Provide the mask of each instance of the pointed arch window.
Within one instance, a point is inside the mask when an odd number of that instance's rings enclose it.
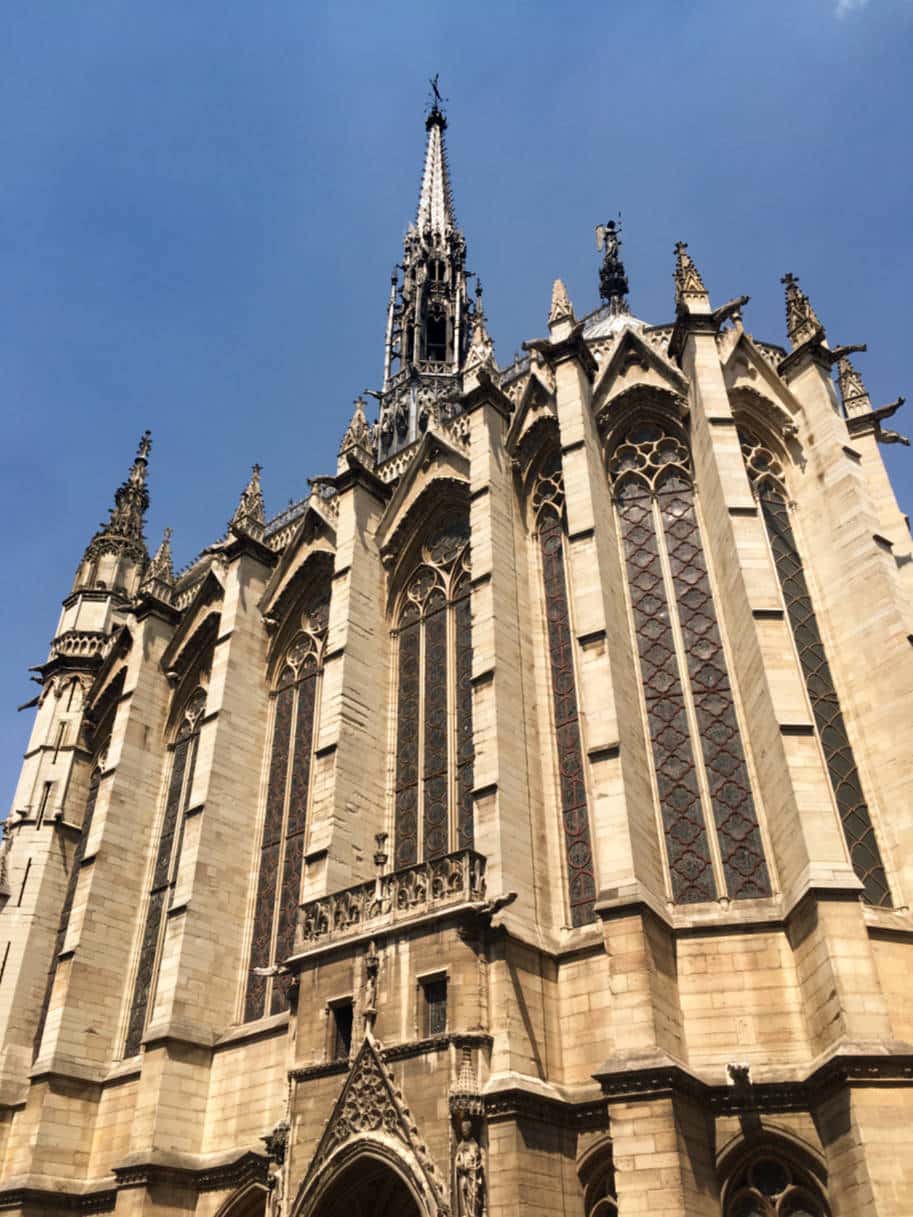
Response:
[[[157,849],[128,1021],[124,1056],[134,1056],[139,1050],[155,985],[167,911],[172,898],[179,867],[185,818],[189,808],[199,742],[200,727],[206,704],[206,690],[198,686],[186,700],[174,737],[163,819]]]
[[[464,518],[452,520],[435,530],[421,549],[420,560],[408,578],[399,602],[394,636],[397,642],[397,733],[394,802],[394,864],[401,868],[473,846],[473,765],[471,665],[472,661],[468,521]]]
[[[69,872],[43,998],[33,1042],[33,1061],[39,1055],[60,955],[64,948],[79,877],[91,828],[104,767],[104,750],[93,763],[80,833]]]
[[[297,911],[299,904],[319,693],[328,622],[329,595],[324,592],[303,610],[299,630],[286,648],[272,694],[273,720],[264,823],[243,1021],[249,1021],[284,1009],[288,992],[279,979],[257,975],[252,969],[267,968],[292,954]]]
[[[724,1217],[830,1217],[830,1211],[821,1185],[812,1172],[800,1166],[789,1156],[779,1151],[779,1146],[765,1146],[757,1149],[735,1170],[724,1186]]]
[[[560,457],[554,452],[544,463],[533,485],[532,500],[541,565],[560,801],[571,925],[578,926],[591,922],[595,915],[595,881],[579,716],[565,556],[565,499]]]
[[[865,900],[872,905],[891,906],[891,897],[883,861],[821,635],[792,524],[783,468],[773,451],[746,427],[738,428],[746,468],[765,523],[774,562],[798,656],[854,871],[863,884]]]
[[[770,895],[770,883],[695,508],[687,447],[663,422],[643,421],[629,427],[613,452],[610,469],[623,546],[673,897],[677,903],[704,901],[724,895],[735,899]]]

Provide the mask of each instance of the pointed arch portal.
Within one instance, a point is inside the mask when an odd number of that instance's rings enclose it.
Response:
[[[308,1217],[424,1217],[425,1210],[418,1202],[412,1189],[403,1176],[387,1162],[369,1153],[363,1152],[356,1155],[340,1172],[336,1173],[311,1205],[305,1205],[300,1212]]]

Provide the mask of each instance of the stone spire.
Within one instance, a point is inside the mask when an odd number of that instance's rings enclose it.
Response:
[[[148,558],[143,532],[149,497],[146,479],[151,441],[150,431],[146,430],[139,441],[136,455],[126,480],[116,490],[108,521],[99,528],[88,545],[77,573],[76,586],[97,585],[97,579],[101,577],[105,586],[126,586],[131,581],[121,577],[126,573],[120,570],[121,559],[126,558],[133,570],[146,565]],[[106,557],[104,577],[99,575],[99,559]]]
[[[443,234],[456,228],[451,187],[444,138],[447,121],[436,99],[425,121],[427,135],[426,152],[415,226],[419,232],[431,231]]]
[[[780,280],[785,286],[786,320],[787,333],[791,347],[795,349],[816,336],[824,337],[824,330],[808,298],[799,286],[798,278],[788,272]]]
[[[244,534],[252,537],[256,540],[262,540],[265,524],[265,513],[260,481],[261,468],[260,464],[253,464],[251,476],[241,495],[238,506],[229,523],[229,530],[237,534]]]
[[[377,462],[382,462],[419,439],[431,421],[459,413],[460,383],[473,329],[474,306],[469,296],[465,240],[456,223],[444,137],[447,125],[435,79],[433,102],[425,120],[426,148],[415,223],[409,225],[404,240],[403,257],[393,279],[387,312],[383,389],[380,398],[380,416],[376,440]]]
[[[172,528],[165,527],[163,538],[142,579],[141,592],[167,603],[171,603],[175,583],[171,547]]]
[[[609,305],[613,315],[628,313],[627,298],[629,287],[624,265],[620,257],[621,239],[621,227],[610,219],[607,224],[596,226],[597,249],[605,251],[600,271],[600,296]]]
[[[679,241],[675,246],[676,262],[674,274],[676,311],[680,313],[687,310],[687,306],[690,301],[708,303],[708,295],[701,276],[692,258],[687,252],[687,243]]]

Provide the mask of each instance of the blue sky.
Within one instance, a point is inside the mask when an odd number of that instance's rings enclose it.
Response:
[[[439,71],[450,122],[448,142],[458,216],[468,240],[471,269],[481,274],[498,360],[506,364],[523,340],[543,333],[552,279],[562,276],[580,314],[598,303],[594,225],[621,211],[632,309],[652,323],[672,317],[672,245],[686,239],[716,303],[748,292],[747,327],[759,337],[783,342],[782,272],[799,274],[834,342],[868,342],[858,362],[876,405],[913,390],[909,329],[913,266],[913,0],[643,0],[639,3],[363,3],[95,0],[91,3],[6,0],[0,44],[0,374],[3,408],[0,487],[6,569],[0,677],[0,772],[7,806],[32,718],[14,708],[35,694],[26,668],[42,661],[80,553],[108,508],[144,427],[152,428],[150,545],[170,523],[179,566],[223,531],[253,461],[262,462],[268,511],[304,494],[307,476],[330,472],[355,394],[379,383],[388,279],[418,195],[427,77]],[[913,510],[913,449],[883,448],[904,510]]]

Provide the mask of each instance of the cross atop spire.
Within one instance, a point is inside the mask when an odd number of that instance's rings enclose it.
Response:
[[[452,193],[444,139],[447,121],[439,103],[440,97],[435,77],[432,82],[435,99],[425,123],[427,133],[426,152],[415,226],[421,234],[427,231],[444,234],[456,228]]]

